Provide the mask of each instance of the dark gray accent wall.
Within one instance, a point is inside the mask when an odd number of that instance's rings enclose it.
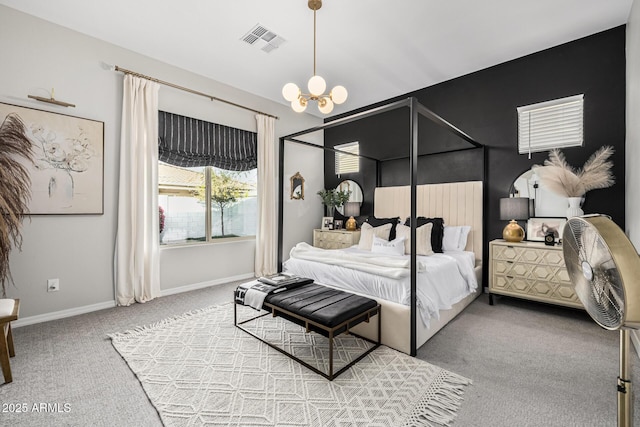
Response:
[[[616,151],[612,158],[616,183],[613,187],[589,192],[583,207],[585,213],[602,213],[610,215],[617,224],[624,228],[625,218],[624,200],[625,154],[625,26],[621,26],[394,98],[399,99],[414,95],[422,104],[488,147],[487,178],[487,240],[500,238],[505,223],[499,219],[499,199],[507,196],[510,185],[515,178],[534,164],[542,164],[547,157],[547,152],[533,154],[531,159],[517,153],[517,107],[583,93],[585,97],[584,120],[584,146],[563,149],[569,163],[580,168],[591,154],[604,145],[613,145]],[[408,111],[398,110],[381,116],[325,130],[325,145],[330,146],[356,140],[361,141],[361,154],[387,158],[408,156]],[[482,179],[482,150],[475,150],[421,157],[418,175],[421,183]],[[409,173],[407,160],[398,159],[380,163],[379,170],[368,166],[359,173],[336,178],[333,165],[333,153],[327,151],[325,155],[325,185],[328,189],[347,177],[363,185],[365,199],[371,197],[377,179],[382,186],[408,184]],[[428,144],[457,144],[452,137],[433,127],[425,126],[420,133],[421,153],[428,153]],[[328,121],[382,104],[388,100],[332,118]],[[371,214],[369,198],[363,207],[363,214]]]

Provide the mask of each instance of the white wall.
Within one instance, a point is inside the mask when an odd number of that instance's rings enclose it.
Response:
[[[626,81],[627,98],[626,103],[626,174],[625,180],[626,192],[626,231],[637,250],[640,250],[640,0],[634,0],[627,25],[626,33],[626,58],[627,62]]]
[[[234,88],[5,7],[0,5],[0,51],[3,57],[0,73],[0,102],[52,111],[105,122],[104,183],[104,215],[36,216],[24,222],[22,252],[13,251],[10,264],[16,286],[8,291],[9,296],[21,298],[21,317],[37,316],[45,318],[55,312],[68,313],[111,303],[114,299],[113,258],[116,227],[119,144],[123,75],[106,69],[103,63],[112,64],[207,93],[281,117],[276,124],[276,137],[288,134],[321,124],[321,118],[293,113],[288,106],[263,99]],[[161,249],[161,287],[164,293],[175,292],[178,287],[221,280],[253,273],[255,241],[236,242]],[[254,113],[162,86],[158,100],[161,109],[239,128],[256,131]],[[322,210],[314,214],[295,210],[286,214],[290,225],[310,236],[310,230],[318,225]],[[300,162],[300,171],[309,182],[323,182],[323,153],[319,150],[315,160],[306,155]],[[28,94],[46,96],[53,86],[57,99],[75,103],[77,108],[58,107],[27,99]],[[55,293],[46,292],[47,278],[59,278],[61,291]]]
[[[317,192],[324,188],[324,174],[320,179],[307,172],[315,170],[318,165],[323,165],[323,160],[319,160],[317,156],[324,156],[323,149],[285,141],[284,154],[284,181],[283,185],[284,203],[285,208],[283,218],[284,227],[283,236],[283,260],[288,259],[291,248],[297,243],[303,241],[312,243],[313,228],[320,228],[322,217],[324,213],[324,207]],[[297,171],[304,177],[304,200],[290,199],[291,186],[290,179]],[[323,131],[298,137],[297,139],[319,145],[323,142]],[[312,226],[302,228],[298,226],[300,218],[306,218],[306,223]]]
[[[626,232],[637,250],[640,250],[640,121],[640,0],[634,0],[626,28],[626,143],[625,148],[626,170],[625,183],[626,193],[625,198]],[[640,334],[633,330],[631,336],[637,352],[640,356]]]

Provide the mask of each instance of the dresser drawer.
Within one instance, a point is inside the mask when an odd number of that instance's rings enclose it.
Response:
[[[503,241],[492,241],[490,245],[490,269],[489,292],[556,304],[582,308],[581,304],[575,293],[565,266],[562,249],[555,247],[548,247],[535,242],[507,243]]]
[[[529,278],[533,280],[548,281],[569,286],[571,285],[570,279],[565,267],[554,264],[546,264],[542,262],[536,264],[532,263],[528,263],[498,260],[492,260],[492,268],[493,274],[498,275],[521,277]]]

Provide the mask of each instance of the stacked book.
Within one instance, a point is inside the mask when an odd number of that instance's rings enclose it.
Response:
[[[301,279],[308,280],[299,276],[288,273],[279,273],[277,274],[258,278],[259,282],[275,287],[287,286],[288,285],[300,282]]]
[[[258,278],[257,280],[239,285],[235,292],[235,299],[238,304],[250,306],[258,310],[262,308],[264,300],[268,294],[277,293],[310,283],[313,283],[313,279],[302,277],[288,273],[279,273],[277,274]]]

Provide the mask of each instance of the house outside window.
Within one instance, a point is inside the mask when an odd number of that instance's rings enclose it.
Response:
[[[211,167],[202,167],[184,168],[159,162],[159,206],[163,209],[165,217],[164,228],[160,234],[161,244],[185,244],[218,241],[222,239],[255,236],[257,220],[257,169],[241,172],[227,171]],[[207,227],[207,217],[209,213],[210,227]]]

